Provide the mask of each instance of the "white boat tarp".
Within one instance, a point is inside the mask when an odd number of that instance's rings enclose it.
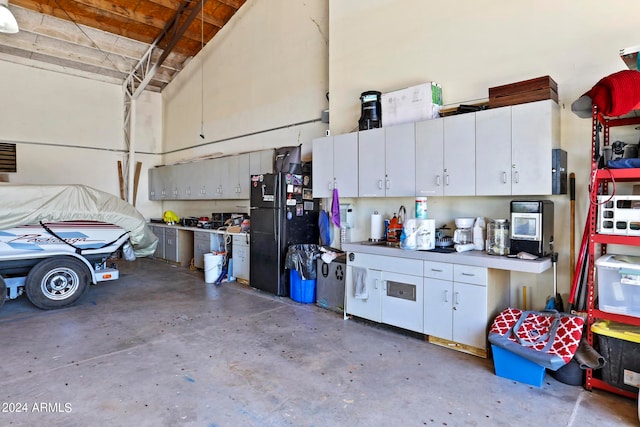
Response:
[[[7,229],[22,225],[44,223],[56,221],[90,220],[111,223],[120,227],[129,233],[129,238],[137,257],[144,257],[154,254],[157,244],[157,238],[149,228],[143,216],[130,204],[111,194],[83,185],[45,185],[0,183],[0,230]]]

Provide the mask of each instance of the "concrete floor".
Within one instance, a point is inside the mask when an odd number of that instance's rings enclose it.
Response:
[[[587,392],[580,387],[564,385],[547,375],[541,389],[495,376],[491,361],[435,346],[413,336],[342,317],[312,305],[305,305],[260,292],[233,282],[218,287],[203,283],[203,273],[144,259],[122,264],[119,281],[93,286],[78,305],[64,310],[43,311],[33,307],[25,297],[6,303],[0,311],[1,338],[0,343],[0,426],[419,426],[587,426],[638,425],[637,402],[602,391]]]

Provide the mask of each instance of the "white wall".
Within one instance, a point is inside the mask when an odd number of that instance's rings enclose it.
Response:
[[[121,86],[0,61],[0,90],[6,102],[0,103],[0,140],[17,144],[17,173],[9,174],[10,183],[52,183],[56,184],[77,183],[88,185],[119,196],[119,183],[117,169],[117,160],[124,160],[125,147],[123,130],[124,114],[123,94]],[[146,153],[158,153],[161,142],[161,94],[144,93],[137,104],[136,149]],[[146,168],[160,160],[158,155],[140,153],[135,160],[143,162],[138,200],[138,209],[147,216],[156,216],[159,207],[147,201],[147,178]]]
[[[571,103],[605,76],[626,68],[618,55],[619,49],[636,45],[640,42],[637,30],[637,2],[626,0],[614,2],[555,0],[543,0],[533,3],[504,0],[439,2],[379,0],[330,0],[330,47],[329,56],[331,132],[335,134],[353,131],[360,116],[360,93],[367,90],[389,91],[433,80],[442,85],[445,104],[471,103],[488,99],[488,87],[549,75],[558,83],[561,112],[561,148],[568,152],[568,170],[576,173],[577,211],[576,252],[579,247],[588,205],[587,193],[590,164],[590,120],[577,118],[570,110]],[[440,225],[460,215],[471,216],[506,217],[510,198],[429,198],[429,213]],[[555,206],[555,238],[559,253],[559,289],[565,293],[569,291],[569,196],[552,196]],[[390,215],[401,204],[413,206],[413,200],[361,200],[355,202],[359,213],[357,237],[368,237],[368,218],[375,208]],[[550,273],[532,277],[511,277],[517,287],[527,284],[535,286],[534,303],[541,305],[551,290],[552,277]]]
[[[328,89],[328,4],[326,0],[313,0],[302,2],[282,0],[261,1],[249,0],[205,48],[163,92],[164,108],[164,150],[166,163],[218,153],[224,155],[266,148],[303,144],[303,157],[310,159],[311,139],[324,134],[327,125],[317,122],[301,125],[296,123],[318,120],[328,105],[325,95]],[[204,123],[204,140],[198,136]]]

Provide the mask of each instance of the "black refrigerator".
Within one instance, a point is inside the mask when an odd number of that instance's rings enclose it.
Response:
[[[290,245],[307,243],[316,244],[319,239],[318,217],[319,213],[319,199],[313,199],[311,184],[311,173],[300,174],[286,173],[251,175],[251,206],[250,211],[251,229],[250,252],[250,286],[281,296],[289,296],[289,271],[284,268],[287,251]]]

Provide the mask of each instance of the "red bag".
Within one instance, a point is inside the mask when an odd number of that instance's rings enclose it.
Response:
[[[584,318],[554,311],[525,311],[515,308],[508,308],[501,312],[494,320],[489,333],[489,341],[493,344],[519,355],[552,370],[556,370],[570,361],[577,350],[581,339],[584,323]]]

